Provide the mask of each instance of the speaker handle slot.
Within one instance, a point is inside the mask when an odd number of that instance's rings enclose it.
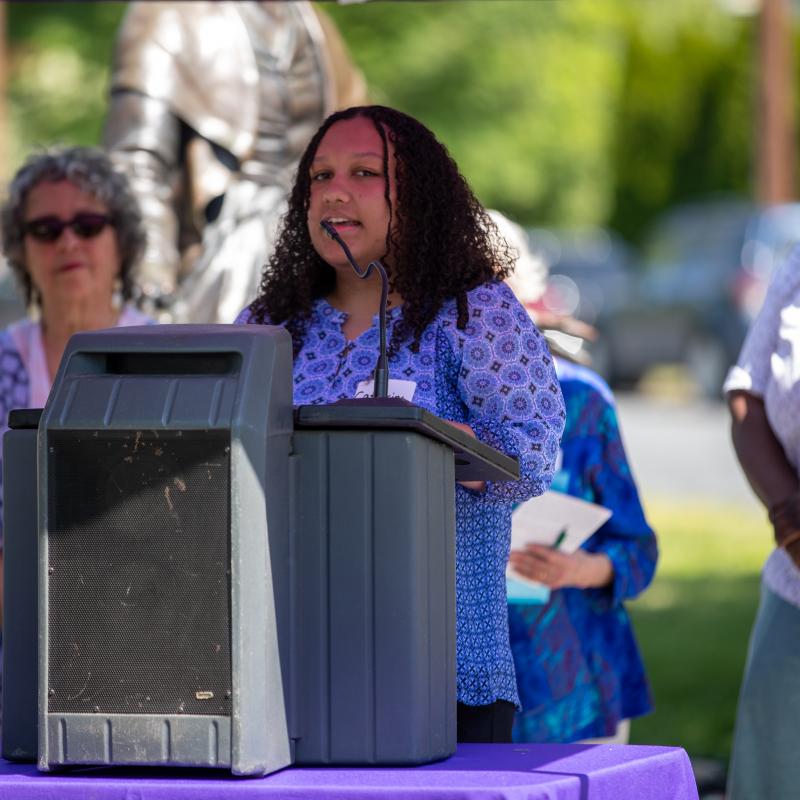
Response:
[[[148,352],[77,353],[70,361],[68,372],[75,374],[148,375],[226,375],[237,374],[241,367],[241,354],[234,352]]]

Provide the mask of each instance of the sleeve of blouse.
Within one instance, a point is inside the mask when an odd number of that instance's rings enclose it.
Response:
[[[612,516],[584,545],[586,551],[605,554],[611,561],[614,569],[612,586],[588,590],[593,602],[603,607],[612,607],[635,597],[647,587],[654,576],[658,555],[656,537],[646,520],[637,489],[626,457],[615,410],[612,404],[603,401],[597,422],[601,445],[599,456],[586,468],[590,471],[589,482],[595,495],[594,501],[612,510]]]
[[[782,310],[789,299],[800,288],[800,245],[793,249],[785,263],[777,271],[769,287],[762,307],[749,329],[736,364],[730,369],[723,387],[725,393],[737,390],[747,391],[762,397],[770,374],[770,356],[775,350]]]
[[[251,318],[251,311],[249,305],[239,312],[234,321],[233,324],[237,324],[241,325],[248,324]]]
[[[465,422],[471,426],[478,439],[519,461],[520,477],[518,481],[487,482],[486,495],[520,502],[544,492],[551,484],[565,420],[564,402],[551,355],[544,339],[510,289],[504,283],[491,283],[469,292],[469,320],[465,330],[458,330],[453,319],[445,328],[458,368],[457,391],[468,413]]]

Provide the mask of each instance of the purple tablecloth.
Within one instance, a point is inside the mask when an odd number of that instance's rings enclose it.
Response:
[[[264,798],[294,800],[338,798],[350,800],[391,800],[433,798],[460,800],[697,800],[698,792],[686,752],[680,748],[628,745],[460,745],[455,756],[436,764],[407,768],[291,768],[264,778],[237,778],[225,773],[207,770],[95,768],[66,773],[39,774],[33,765],[20,765],[0,760],[0,798],[52,800],[228,800]]]

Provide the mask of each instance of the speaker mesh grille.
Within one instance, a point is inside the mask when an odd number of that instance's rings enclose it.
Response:
[[[230,440],[228,431],[88,431],[50,432],[48,455],[49,506],[48,673],[49,712],[55,713],[130,713],[230,715]]]

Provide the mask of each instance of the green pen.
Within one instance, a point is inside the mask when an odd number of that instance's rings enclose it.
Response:
[[[561,530],[552,546],[552,549],[558,550],[566,537],[567,533],[567,529],[565,528]]]

